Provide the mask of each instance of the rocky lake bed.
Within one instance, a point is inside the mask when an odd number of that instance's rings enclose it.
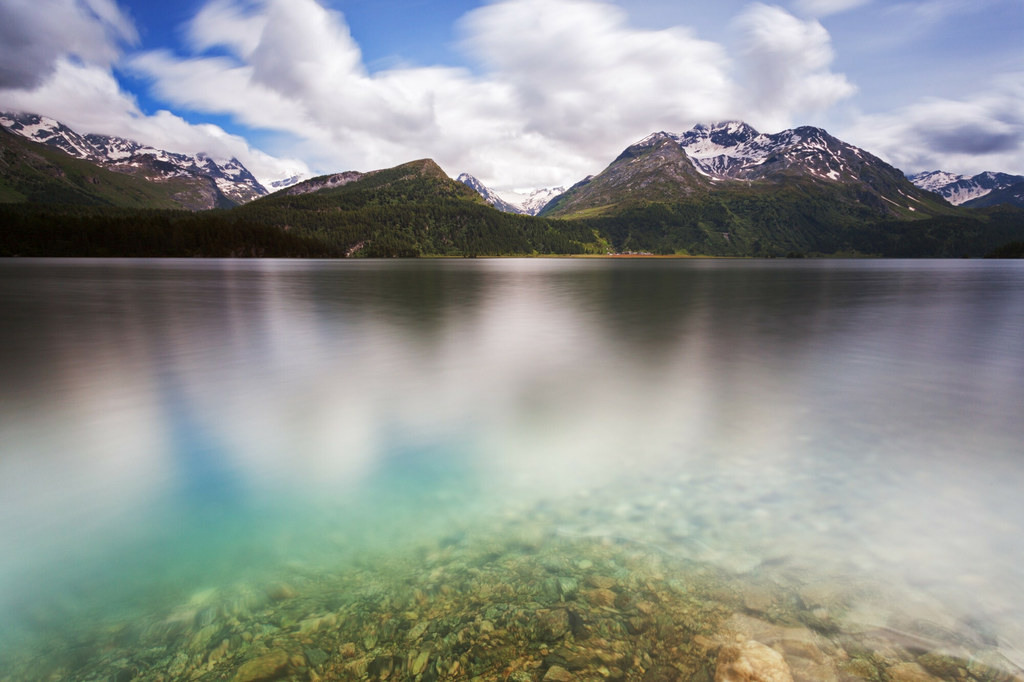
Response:
[[[930,604],[927,618],[896,615],[890,608],[900,589],[843,578],[809,580],[786,561],[764,562],[752,567],[688,558],[620,534],[593,533],[565,518],[542,506],[524,515],[464,527],[425,542],[359,555],[335,567],[296,562],[281,567],[275,579],[200,590],[124,620],[95,621],[86,608],[56,601],[25,615],[24,629],[46,634],[26,637],[6,659],[0,680],[156,681],[385,680],[498,680],[516,682],[622,681],[767,682],[1022,682],[1024,675],[1000,650],[996,636]]]

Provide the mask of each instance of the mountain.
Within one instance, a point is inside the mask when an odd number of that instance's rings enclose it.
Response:
[[[573,186],[540,214],[586,224],[611,252],[766,257],[794,254],[867,255],[900,257],[981,255],[1024,234],[1024,212],[1017,210],[972,210],[956,208],[937,195],[915,186],[897,169],[869,153],[810,126],[765,135],[740,121],[697,126],[683,134],[658,132],[625,149],[604,171]]]
[[[713,183],[689,158],[674,135],[663,132],[653,134],[624,150],[602,173],[579,182],[544,208],[544,215],[584,217],[605,214],[636,203],[670,203],[708,194]]]
[[[477,191],[487,203],[504,212],[526,215],[537,215],[553,200],[565,191],[565,187],[535,189],[529,192],[518,192],[501,195],[487,187],[480,180],[469,174],[463,173],[458,176],[457,180]]]
[[[466,185],[474,190],[489,204],[498,210],[508,213],[521,214],[525,213],[520,207],[507,202],[503,199],[495,192],[491,190],[475,177],[466,173],[461,173],[456,180]]]
[[[983,172],[972,177],[968,177],[937,170],[920,173],[909,176],[910,181],[920,188],[939,194],[955,205],[989,206],[998,203],[1009,203],[1024,207],[1024,202],[1020,198],[1021,190],[1003,192],[1024,182],[1024,176],[993,172]]]
[[[995,189],[988,193],[964,203],[963,206],[973,208],[998,206],[996,205],[1007,204],[1022,208],[1024,208],[1024,180],[1015,184]]]
[[[445,255],[449,256],[567,254],[602,251],[593,234],[586,226],[496,211],[474,188],[448,177],[433,160],[423,159],[391,168],[365,172],[350,171],[317,177],[231,210],[231,214],[243,222],[275,227],[295,234],[315,238],[328,247],[350,256],[392,256]]]
[[[743,122],[732,121],[709,125],[698,125],[684,134],[673,136],[697,167],[713,180],[732,179],[755,180],[769,178],[783,173],[802,174],[825,180],[839,181],[857,178],[864,164],[881,163],[878,159],[833,137],[822,129],[806,126],[773,134],[761,134]]]
[[[102,155],[110,164],[140,156],[133,143],[115,138],[91,139],[48,125],[50,145],[0,129],[0,255],[63,256],[270,256],[363,257],[642,253],[750,257],[821,255],[911,257],[955,257],[999,252],[1004,245],[1024,241],[1024,209],[1003,205],[986,208],[953,207],[938,195],[916,187],[895,168],[817,128],[800,128],[764,136],[743,123],[730,122],[695,128],[682,135],[658,132],[625,149],[602,173],[582,180],[548,204],[540,217],[502,212],[489,205],[478,190],[450,178],[430,158],[369,172],[349,171],[311,178],[231,209],[201,212],[141,210],[187,206],[181,197],[201,186],[217,201],[228,203],[213,176],[182,173],[155,182],[138,172],[118,172],[66,153]],[[216,165],[230,177],[230,165]],[[162,163],[158,154],[142,154]]]
[[[182,196],[194,199],[203,196],[209,198],[216,194],[212,182],[198,183],[190,179],[176,179],[163,183],[154,183],[142,178],[112,171],[88,161],[73,157],[54,147],[31,141],[0,127],[0,204],[20,203],[44,206],[97,206],[102,207],[179,209],[183,206]]]
[[[820,128],[804,126],[772,134],[760,134],[746,123],[733,121],[709,125],[699,125],[677,137],[680,145],[698,168],[714,180],[767,180],[781,182],[803,180],[859,186],[866,192],[886,201],[900,213],[913,212],[934,203],[933,199],[922,193],[906,179],[900,171],[864,150],[837,139]]]
[[[34,114],[1,113],[0,124],[7,130],[34,142],[41,143],[60,150],[73,157],[122,174],[135,176],[156,183],[168,184],[178,189],[172,195],[179,206],[192,210],[238,205],[266,195],[267,191],[237,158],[219,163],[206,154],[190,155],[164,151],[124,138],[94,134],[82,135],[56,120]]]
[[[770,135],[762,134],[745,123],[733,121],[696,126],[684,134],[657,132],[628,148],[600,174],[576,185],[547,207],[541,215],[575,217],[609,214],[638,204],[669,203],[744,192],[753,193],[800,187],[805,192],[834,195],[852,210],[864,208],[880,217],[911,217],[918,212],[929,215],[949,208],[939,199],[913,185],[901,172],[869,153],[832,136],[822,129],[805,126]]]

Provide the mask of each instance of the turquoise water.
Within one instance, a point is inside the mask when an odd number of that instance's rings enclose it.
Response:
[[[754,640],[779,650],[796,679],[894,679],[924,670],[938,679],[1018,679],[1024,660],[1024,496],[1024,266],[990,261],[509,260],[363,261],[8,260],[0,269],[0,679],[542,679],[555,667],[581,679],[715,679],[736,639]],[[572,628],[549,622],[564,611]]]

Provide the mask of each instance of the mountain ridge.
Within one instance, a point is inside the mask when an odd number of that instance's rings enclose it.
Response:
[[[191,182],[199,192],[197,198],[181,200],[182,207],[197,210],[242,204],[269,193],[243,164],[235,158],[219,163],[206,154],[187,155],[158,149],[123,137],[94,134],[82,135],[57,120],[37,114],[2,112],[0,116],[0,126],[21,137],[62,151],[70,156],[125,175],[133,175],[154,183],[179,182]],[[212,182],[212,193],[200,187]]]
[[[147,171],[115,172],[117,163],[141,156],[135,142],[115,137],[90,138],[62,130],[47,144],[30,139],[41,130],[52,131],[55,124],[38,119],[28,120],[27,136],[0,128],[0,200],[8,231],[0,230],[0,254],[17,255],[160,255],[162,243],[168,255],[264,254],[379,257],[638,253],[778,258],[787,254],[897,256],[901,257],[983,255],[1007,243],[1024,239],[1024,211],[1012,207],[972,208],[952,206],[939,195],[914,186],[897,168],[810,125],[766,135],[739,121],[699,125],[683,134],[658,131],[625,148],[601,173],[582,179],[546,205],[540,217],[503,213],[489,204],[478,188],[451,178],[432,159],[421,159],[384,169],[335,173],[312,178],[238,206],[221,193],[216,179],[199,171],[216,168],[229,177],[242,172],[199,155],[186,161],[198,171],[178,173],[173,158],[156,150],[143,153]],[[142,210],[180,207],[229,209],[194,213]],[[102,156],[110,168],[77,156]],[[163,172],[166,178],[154,183],[146,174]]]
[[[1014,175],[1005,173],[988,171],[969,177],[938,170],[909,175],[908,179],[918,187],[939,194],[953,205],[974,206],[986,206],[1007,203],[1024,207],[1024,186],[1011,190],[1015,186],[1024,184],[1024,175]]]
[[[211,205],[232,206],[218,192],[212,178],[173,178],[159,184],[133,175],[120,173],[72,156],[57,148],[27,139],[0,126],[0,203],[48,206],[101,206],[134,209],[180,209]]]

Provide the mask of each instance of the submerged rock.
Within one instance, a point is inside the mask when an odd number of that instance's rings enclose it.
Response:
[[[287,583],[277,583],[269,587],[266,592],[267,596],[272,600],[277,601],[281,601],[294,598],[299,594],[292,586]]]
[[[537,621],[537,632],[544,641],[553,642],[561,639],[567,635],[570,630],[570,620],[568,612],[564,609],[556,609],[540,614]]]
[[[937,678],[928,673],[925,669],[916,663],[905,662],[890,667],[887,671],[892,682],[939,682],[939,678]]]
[[[249,661],[241,666],[236,673],[233,682],[261,682],[273,680],[280,677],[286,672],[289,662],[288,653],[278,650]]]
[[[411,671],[413,675],[420,675],[426,670],[430,655],[430,650],[424,649],[418,653],[418,654],[413,660],[411,667]]]
[[[572,674],[567,670],[561,666],[553,665],[548,670],[543,679],[543,682],[570,682],[574,679]]]
[[[592,605],[602,607],[610,607],[614,605],[616,597],[616,593],[609,589],[605,588],[596,588],[585,591],[585,595],[587,599]]]
[[[782,655],[769,647],[753,640],[749,640],[741,644],[724,646],[719,653],[714,682],[793,682],[792,674]]]

